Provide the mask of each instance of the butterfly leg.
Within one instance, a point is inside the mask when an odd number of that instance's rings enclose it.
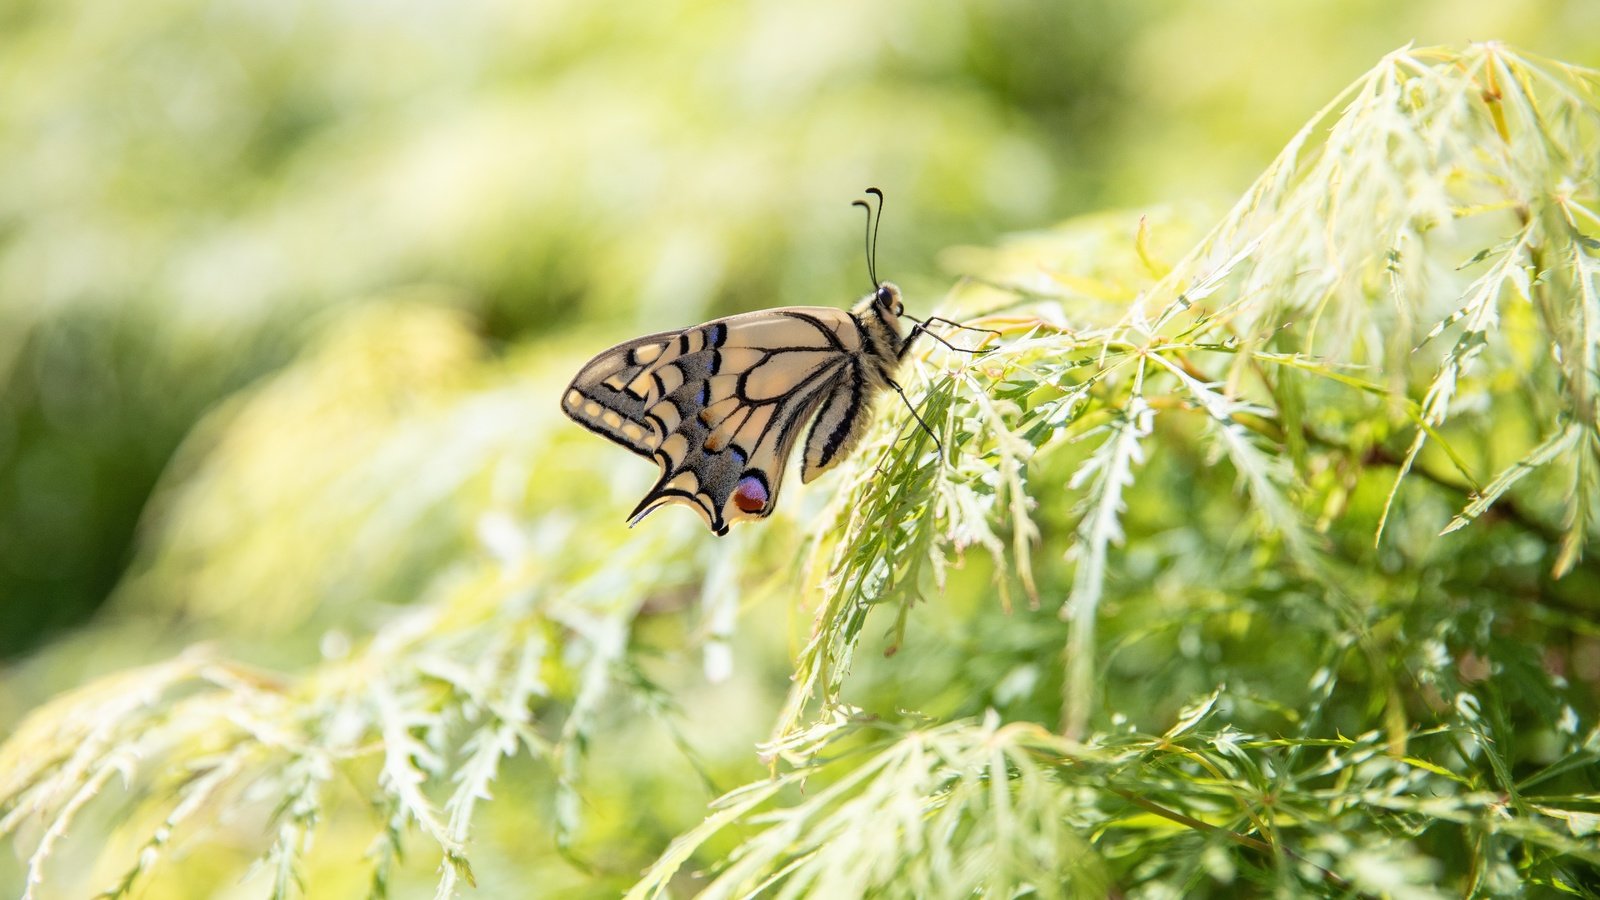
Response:
[[[925,323],[919,322],[912,327],[901,346],[897,358],[903,360],[908,353],[918,337],[926,334],[953,350],[959,349],[951,345],[938,335],[926,328]]]
[[[902,387],[891,378],[888,383],[900,396],[914,418],[922,429],[935,443],[938,449],[941,462],[945,459],[944,449],[942,443],[937,435],[920,415],[905,393]]]
[[[1001,335],[1000,331],[993,329],[971,326],[941,317],[933,316],[923,321],[929,324],[936,322],[948,325],[961,330],[985,333],[993,335],[998,339]]]
[[[936,321],[948,322],[948,320],[930,318],[914,325],[900,349],[899,358],[903,359],[918,336],[926,335],[953,351],[968,353],[977,353],[981,350],[960,347],[954,345],[937,333],[926,327],[929,322]],[[989,331],[989,329],[971,329],[969,330]]]

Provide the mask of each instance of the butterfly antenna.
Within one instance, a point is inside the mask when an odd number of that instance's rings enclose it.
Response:
[[[860,200],[852,201],[852,206],[859,206],[866,210],[867,219],[864,240],[866,259],[869,270],[869,274],[874,290],[878,285],[875,272],[874,245],[873,210],[867,202]]]
[[[875,275],[876,253],[878,242],[878,230],[881,223],[884,201],[884,196],[881,190],[875,187],[869,187],[866,192],[876,196],[878,200],[878,206],[877,215],[873,223],[870,242],[869,267],[875,288],[880,283]]]

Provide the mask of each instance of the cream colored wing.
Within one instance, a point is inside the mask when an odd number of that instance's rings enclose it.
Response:
[[[715,533],[724,534],[732,522],[765,517],[775,506],[786,460],[805,422],[845,384],[860,380],[861,335],[846,311],[825,307],[775,309],[717,320],[682,331],[656,334],[625,343],[599,354],[581,369],[563,396],[562,407],[576,422],[661,465],[661,477],[630,516],[633,523],[664,503],[678,502],[696,509]]]

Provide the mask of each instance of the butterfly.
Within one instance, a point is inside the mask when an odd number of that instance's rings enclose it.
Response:
[[[697,326],[640,337],[605,350],[583,366],[562,395],[562,410],[578,424],[660,465],[660,478],[628,517],[631,526],[662,505],[677,503],[692,507],[716,535],[725,535],[733,523],[767,517],[774,510],[788,458],[807,423],[800,478],[806,484],[847,458],[869,425],[871,403],[888,388],[906,396],[894,376],[913,343],[933,321],[965,327],[937,317],[919,321],[905,313],[899,287],[876,278],[876,224],[881,221],[883,193],[870,187],[878,202],[877,214],[862,199],[853,203],[868,209],[867,261],[874,289],[848,310],[829,307],[784,307],[721,318]],[[935,436],[906,400],[920,426]],[[901,318],[917,323],[902,333]]]

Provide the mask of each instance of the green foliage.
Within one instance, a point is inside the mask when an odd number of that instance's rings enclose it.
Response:
[[[852,724],[869,734],[867,743],[833,759],[824,746],[796,748],[817,762],[719,798],[706,822],[674,845],[629,896],[657,896],[698,840],[743,818],[754,827],[700,896],[744,896],[770,888],[779,896],[835,896],[867,893],[903,896],[1103,896],[1109,884],[1129,883],[1153,894],[1163,884],[1175,895],[1207,890],[1226,895],[1249,889],[1382,896],[1455,896],[1436,888],[1446,868],[1422,849],[1438,849],[1437,832],[1467,825],[1478,853],[1471,870],[1457,869],[1469,893],[1507,893],[1519,883],[1514,858],[1549,860],[1600,862],[1589,835],[1592,821],[1570,822],[1569,798],[1523,807],[1542,823],[1509,814],[1505,794],[1482,788],[1424,757],[1393,754],[1377,731],[1353,738],[1285,739],[1244,734],[1220,721],[1238,710],[1219,709],[1220,690],[1201,699],[1162,735],[1110,734],[1085,747],[1031,723],[965,722],[897,728],[863,720]],[[1448,754],[1493,746],[1481,729],[1418,732],[1415,744]],[[756,817],[785,787],[817,778],[827,785]],[[1558,762],[1562,768],[1593,761],[1593,735],[1587,752]]]
[[[1592,761],[1593,676],[1575,693],[1559,677],[1592,633],[1592,573],[1569,593],[1553,584],[1580,560],[1597,498],[1593,344],[1596,159],[1596,74],[1485,45],[1465,54],[1401,50],[1345,92],[1303,130],[1221,224],[1173,268],[1139,255],[1146,272],[1128,312],[1092,302],[1128,293],[1126,259],[1111,278],[1084,269],[1082,238],[1039,239],[964,260],[983,287],[955,298],[960,310],[1004,309],[1028,335],[965,364],[931,393],[924,415],[946,423],[946,443],[964,447],[966,463],[931,469],[890,454],[886,479],[866,476],[881,460],[864,453],[838,519],[818,532],[838,536],[827,603],[779,737],[797,724],[799,703],[814,691],[835,708],[871,602],[908,607],[923,591],[906,573],[939,561],[974,530],[963,511],[977,508],[1021,534],[1073,535],[1057,548],[1075,560],[1062,609],[1072,628],[1064,656],[1064,732],[1079,738],[1121,716],[1097,674],[1118,655],[1163,639],[1164,615],[1185,615],[1178,640],[1214,639],[1218,618],[1233,631],[1272,641],[1287,628],[1320,628],[1304,655],[1275,655],[1266,678],[1258,660],[1217,653],[1209,677],[1230,686],[1236,727],[1263,720],[1311,743],[1379,726],[1396,756],[1431,728],[1480,737],[1477,749],[1446,741],[1422,768],[1512,798],[1517,838],[1558,852],[1521,851],[1524,877],[1560,880],[1571,818],[1589,822],[1587,775],[1548,801],[1516,803],[1521,783],[1547,779],[1542,761],[1569,775]],[[1072,457],[1065,486],[1077,509],[1049,524],[1014,502],[1016,461],[1036,450]],[[1498,849],[1457,837],[1464,845],[1437,852],[1478,891]],[[1499,500],[1510,511],[1501,536],[1440,541]],[[901,493],[918,478],[938,482],[923,497],[975,492],[978,504],[906,503]],[[1473,802],[1440,816],[1492,834],[1499,805],[1476,809]],[[1486,704],[1504,729],[1538,723],[1539,753],[1482,724]],[[1528,579],[1551,610],[1540,625],[1523,622]],[[1111,687],[1136,709],[1170,708],[1174,699]],[[1228,604],[1173,602],[1172,590],[1228,597]],[[1501,546],[1484,576],[1465,561],[1486,547]],[[1279,793],[1293,774],[1255,759]],[[1095,635],[1104,603],[1116,603],[1110,638]],[[1412,870],[1434,878],[1440,858],[1419,854]],[[1041,463],[1036,462],[1027,493],[1042,498]],[[1271,835],[1283,824],[1257,820],[1246,830]],[[1304,878],[1280,855],[1278,878]],[[1526,475],[1545,489],[1508,493]],[[1466,679],[1449,676],[1450,666],[1486,670]],[[1149,671],[1167,682],[1182,663]],[[1519,687],[1503,695],[1497,679],[1514,677]],[[1447,527],[1439,503],[1461,510]],[[1144,522],[1124,515],[1130,504],[1146,510]],[[1529,663],[1534,647],[1555,658]],[[1518,566],[1503,546],[1520,543]]]
[[[1200,236],[1179,212],[1097,216],[947,257],[961,276],[939,311],[1001,334],[946,329],[911,366],[906,383],[939,444],[889,406],[825,497],[794,489],[781,512],[808,523],[804,560],[789,518],[715,542],[666,513],[629,532],[616,521],[649,479],[561,420],[553,400],[572,363],[544,351],[489,359],[458,315],[418,303],[345,320],[293,365],[207,420],[171,476],[124,608],[216,619],[225,643],[91,684],[36,711],[0,750],[0,830],[19,849],[25,893],[154,894],[168,872],[211,864],[275,897],[339,885],[377,897],[436,864],[435,896],[450,897],[510,858],[512,894],[574,860],[589,892],[632,886],[632,895],[1178,895],[1483,896],[1596,890],[1600,748],[1600,569],[1595,552],[1600,241],[1600,73],[1488,45],[1393,52],[1306,125],[1222,221]],[[678,647],[699,649],[713,678],[726,676],[730,648],[749,645],[748,681],[793,679],[786,702],[761,694],[738,706],[675,683]],[[816,621],[796,660],[761,669],[770,616],[737,614],[798,595],[815,603]],[[292,677],[236,662],[266,632],[285,634]],[[609,823],[599,798],[621,781],[662,799]],[[765,779],[753,770],[740,724],[774,715]],[[496,841],[508,791],[537,802]],[[697,777],[727,790],[698,827]]]
[[[1129,259],[1086,266],[1080,229],[962,258],[973,277],[950,305],[1023,336],[976,358],[947,355],[921,410],[962,453],[951,465],[928,466],[916,438],[892,448],[899,423],[886,422],[818,533],[827,573],[822,611],[774,746],[804,774],[837,766],[816,744],[851,733],[841,693],[873,605],[899,607],[899,622],[966,542],[1004,553],[997,526],[1067,557],[1062,728],[1095,755],[1113,747],[1129,753],[1066,820],[1103,823],[1142,809],[1188,824],[1189,853],[1098,838],[1116,881],[1221,890],[1238,874],[1284,890],[1422,891],[1449,872],[1453,893],[1500,893],[1519,881],[1572,886],[1591,878],[1596,730],[1592,666],[1575,689],[1563,675],[1592,647],[1593,571],[1569,592],[1555,582],[1580,566],[1598,500],[1594,341],[1600,129],[1597,74],[1485,44],[1466,52],[1400,50],[1347,90],[1301,132],[1227,217],[1174,267],[1159,264],[1136,238],[1144,278],[1129,288]],[[1121,738],[1115,725],[1173,706],[1178,673],[1198,667],[1216,684],[1229,721],[1195,733],[1223,756],[1174,767],[1172,739]],[[842,863],[801,843],[765,856],[758,836],[728,859],[728,885],[804,884]],[[946,867],[984,860],[993,894],[1041,890],[1037,877],[992,850],[948,845]],[[843,845],[872,853],[867,835],[906,801],[864,810],[879,785],[862,786]],[[1051,505],[1048,454],[1067,458],[1069,511]],[[1491,508],[1508,510],[1496,534],[1443,538]],[[882,852],[904,862],[877,885],[914,884],[920,860],[902,846]],[[962,792],[947,781],[927,785],[920,803],[943,814]],[[1203,667],[1148,658],[1174,637],[1179,658],[1210,644]],[[1079,787],[1078,750],[1060,746],[1063,770],[1058,791]],[[1122,685],[1116,658],[1133,654],[1150,683]],[[823,795],[755,821],[821,815]],[[824,724],[800,730],[805,700],[820,697]],[[1252,641],[1282,642],[1303,652],[1237,653]],[[1215,794],[1240,804],[1216,834]],[[884,766],[907,748],[888,741],[878,749]],[[982,819],[1011,813],[976,805],[962,813]],[[958,752],[946,761],[950,780],[965,770]],[[1160,776],[1184,787],[1160,800]],[[1124,309],[1093,301],[1133,294]]]

